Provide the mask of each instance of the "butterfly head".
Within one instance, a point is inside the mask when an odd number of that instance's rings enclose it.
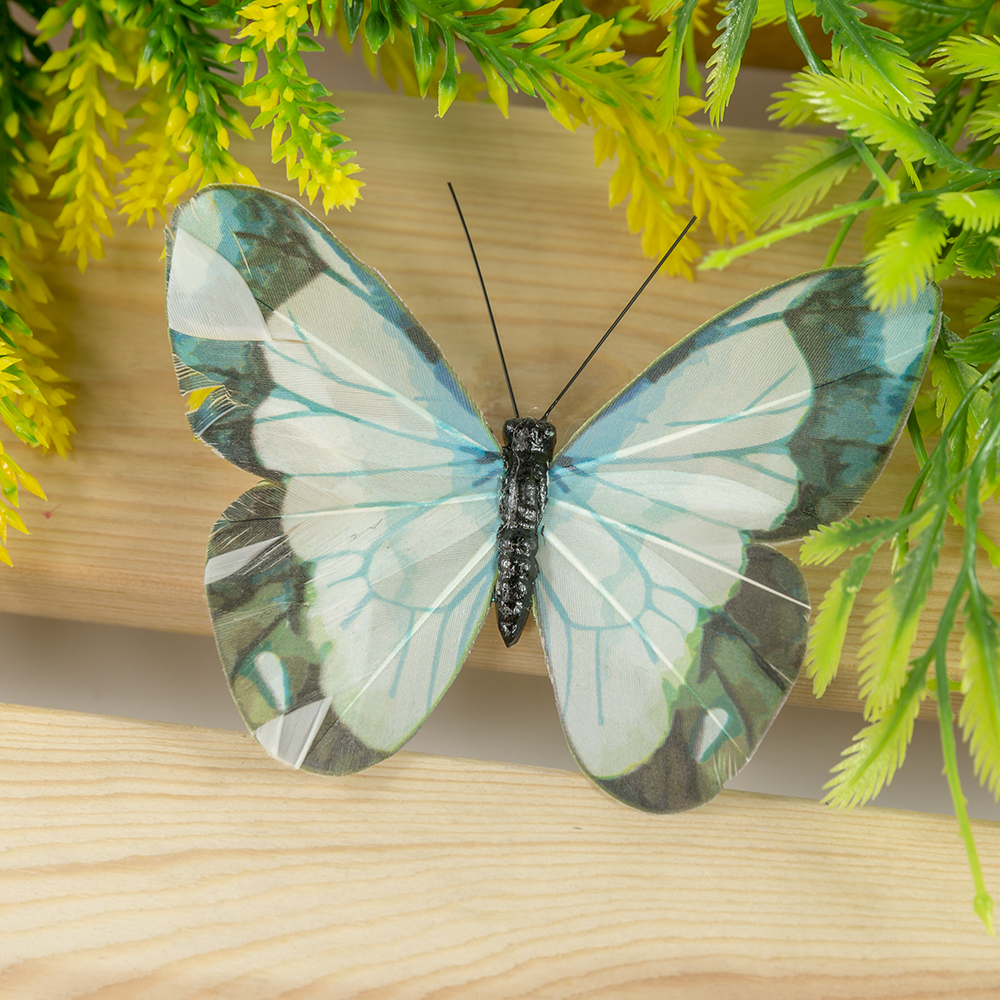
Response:
[[[505,448],[516,454],[535,454],[543,456],[546,463],[550,463],[554,454],[556,442],[556,431],[554,425],[547,421],[528,417],[509,418],[504,424],[503,432]]]

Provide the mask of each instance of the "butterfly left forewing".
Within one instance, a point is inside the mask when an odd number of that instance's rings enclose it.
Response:
[[[231,462],[266,478],[223,513],[210,538],[205,580],[215,634],[233,694],[249,726],[267,751],[291,765],[329,773],[353,772],[391,754],[414,732],[454,678],[489,606],[494,576],[500,455],[492,434],[440,352],[380,276],[351,255],[319,222],[289,199],[251,187],[206,188],[176,213],[168,242],[168,316],[181,390],[198,394],[189,419],[197,435]]]
[[[655,811],[677,811],[708,801],[749,758],[787,695],[802,662],[809,611],[807,591],[795,564],[761,541],[791,537],[850,512],[883,466],[915,396],[939,322],[937,290],[927,289],[911,306],[883,315],[867,308],[860,268],[810,274],[760,293],[719,316],[662,356],[581,429],[554,461],[540,550],[536,613],[568,740],[584,770],[608,791],[630,804]]]

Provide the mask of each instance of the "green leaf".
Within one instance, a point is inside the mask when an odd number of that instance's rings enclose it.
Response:
[[[799,558],[803,565],[828,565],[848,551],[863,545],[881,544],[906,527],[895,519],[881,518],[862,521],[847,519],[817,528],[804,539],[799,549]]]
[[[725,15],[717,26],[720,32],[714,43],[715,50],[706,65],[709,69],[707,110],[714,127],[720,122],[732,94],[740,67],[742,57],[751,28],[751,23],[757,8],[757,0],[728,0],[725,9]]]
[[[747,183],[751,188],[748,204],[754,214],[755,228],[781,224],[798,217],[825,197],[833,186],[840,184],[859,163],[857,155],[850,143],[845,140],[827,138],[810,140],[805,145],[784,149]]]
[[[813,681],[813,693],[817,698],[821,697],[836,675],[839,667],[850,617],[853,610],[856,598],[871,564],[876,547],[861,554],[836,578],[826,592],[815,620],[811,628],[805,663],[807,674]]]
[[[888,587],[876,597],[874,609],[868,615],[859,656],[859,677],[860,693],[866,702],[864,712],[866,719],[875,720],[883,717],[899,694],[903,686],[922,611],[933,580],[943,539],[941,532],[944,514],[937,512],[933,523],[924,528]]]
[[[363,31],[365,36],[365,40],[373,53],[377,54],[389,36],[391,28],[390,22],[380,10],[371,9],[365,19]]]
[[[936,200],[937,207],[950,219],[967,229],[971,229],[981,233],[992,231],[1000,226],[1000,191],[993,189],[980,189],[975,191],[950,192],[939,195]]]
[[[1000,799],[1000,635],[996,619],[990,610],[990,601],[977,585],[971,589],[964,608],[966,621],[962,645],[962,662],[963,670],[962,689],[963,699],[958,719],[975,764],[976,773],[980,780],[996,797]]]
[[[819,75],[806,70],[796,74],[787,86],[789,91],[798,95],[822,121],[833,124],[885,152],[891,152],[909,166],[921,161],[933,164],[939,163],[950,169],[970,169],[951,150],[913,122],[902,119],[891,112],[879,98],[874,96],[860,83],[841,79],[831,74]]]
[[[865,22],[866,12],[846,0],[816,0],[815,6],[825,32],[831,35],[833,63],[845,79],[859,84],[879,97],[892,112],[906,118],[923,119],[932,104],[934,95],[923,73],[913,61],[898,38],[889,32]]]
[[[870,723],[855,736],[851,745],[843,752],[842,759],[833,769],[833,778],[825,786],[829,791],[823,800],[826,804],[843,809],[849,809],[867,802],[878,794],[892,778],[904,759],[922,699],[926,693],[925,677],[926,669],[915,666],[909,672],[906,683],[899,697],[884,716]]]
[[[971,232],[963,235],[965,237],[957,248],[957,263],[962,272],[968,276],[975,278],[985,278],[990,277],[995,273],[997,261],[997,237],[992,235]]]
[[[660,84],[661,112],[661,121],[670,122],[675,114],[679,98],[680,76],[684,53],[685,40],[690,29],[692,16],[700,0],[682,0],[681,4],[654,4],[649,15],[655,18],[668,11],[677,9],[668,35],[659,48],[666,54],[662,61],[667,69],[661,71]]]
[[[1000,359],[1000,315],[993,317],[988,317],[974,328],[965,339],[948,344],[947,354],[969,365],[992,364]],[[984,300],[987,304],[992,303],[991,311],[999,305],[995,300]]]
[[[934,69],[965,77],[971,77],[989,81],[1000,81],[1000,44],[995,40],[990,40],[982,36],[974,35],[964,37],[960,36],[947,39],[932,55],[940,60],[935,64]]]
[[[866,286],[873,305],[880,309],[893,307],[917,295],[931,278],[941,251],[944,246],[949,226],[948,220],[932,206],[921,207],[914,205],[903,219],[881,239],[872,252],[867,255]]]
[[[949,422],[971,388],[980,379],[980,373],[975,367],[955,357],[950,345],[946,349],[940,341],[930,359],[931,382],[935,389],[935,413],[944,426]],[[968,440],[975,446],[987,417],[988,393],[985,388],[979,388],[968,406]],[[953,345],[957,347],[964,342],[956,341]]]
[[[409,29],[413,48],[414,68],[420,96],[425,96],[434,70],[438,48],[430,39],[423,23],[419,22]]]
[[[365,6],[365,0],[343,0],[343,12],[345,24],[348,30],[349,39],[353,42],[363,17]]]

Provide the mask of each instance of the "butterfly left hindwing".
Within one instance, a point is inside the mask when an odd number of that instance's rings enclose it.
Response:
[[[787,696],[802,663],[809,616],[808,592],[796,565],[763,542],[791,538],[850,513],[882,469],[911,407],[937,333],[940,313],[938,289],[926,288],[915,302],[884,314],[867,307],[861,268],[843,268],[802,276],[760,293],[726,311],[660,357],[585,425],[556,457],[550,475],[550,492],[540,544],[535,609],[566,735],[581,767],[602,787],[631,806],[668,813],[707,802],[746,763]]]
[[[177,211],[168,238],[168,318],[181,390],[208,393],[189,417],[197,436],[234,463],[267,479],[231,504],[210,535],[205,579],[216,639],[234,697],[251,730],[270,753],[293,766],[332,773],[350,773],[390,755],[413,734],[453,680],[489,607],[495,575],[496,485],[500,472],[499,447],[478,411],[434,344],[377,273],[359,262],[319,222],[289,199],[253,188],[209,187]]]

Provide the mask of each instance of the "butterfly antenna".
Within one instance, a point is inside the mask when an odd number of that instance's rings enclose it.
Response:
[[[493,312],[482,273],[468,227],[452,184],[448,182],[448,187],[452,197],[468,242],[484,296],[496,343],[504,376],[515,417],[520,417],[512,387],[506,362]]]
[[[545,412],[542,419],[547,419],[552,410],[562,398],[592,359],[659,270],[663,264],[698,219],[694,215],[688,222],[681,233],[659,261],[645,280],[578,369],[559,393]]]

